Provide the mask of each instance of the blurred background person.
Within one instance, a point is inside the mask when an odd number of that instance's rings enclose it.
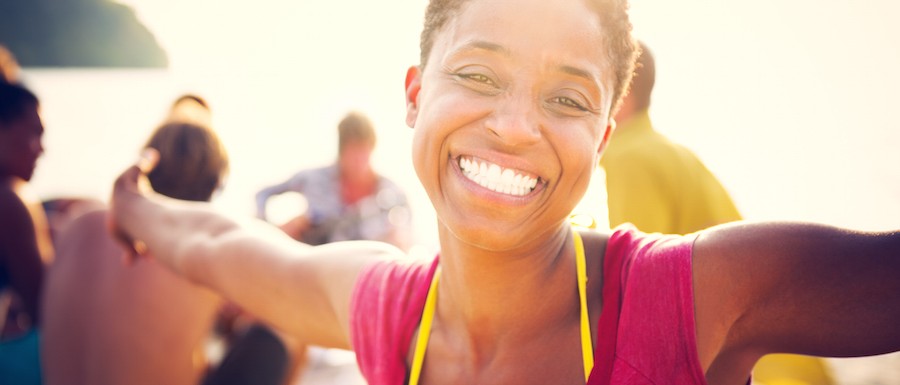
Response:
[[[322,167],[302,170],[281,183],[264,188],[256,194],[256,212],[259,219],[268,220],[267,209],[270,198],[287,193],[299,193],[306,201],[306,209],[286,222],[278,225],[282,230],[293,238],[307,244],[316,245],[345,240],[375,240],[388,242],[407,252],[411,245],[410,212],[406,194],[395,182],[377,173],[371,163],[371,155],[377,140],[374,126],[366,116],[358,112],[350,112],[338,123],[338,155],[335,163]],[[310,356],[327,357],[329,352],[316,348],[308,349],[304,342],[282,337],[292,356],[288,379],[297,380],[309,364]]]
[[[105,203],[97,199],[86,197],[67,196],[47,199],[42,200],[42,206],[46,214],[49,231],[55,249],[59,247],[58,243],[62,234],[71,223],[81,215],[95,210],[105,208]]]
[[[206,352],[216,317],[223,301],[211,292],[177,277],[151,260],[137,261],[130,266],[123,263],[122,250],[108,232],[107,209],[101,209],[81,215],[66,228],[59,241],[59,257],[48,275],[43,311],[47,314],[42,348],[46,384],[199,384],[206,374],[209,362]],[[210,201],[221,186],[229,165],[227,153],[215,132],[197,119],[183,119],[182,103],[176,101],[170,118],[154,131],[144,147],[157,149],[166,158],[149,177],[152,188],[164,196],[190,201]],[[282,380],[286,358],[282,347],[280,354],[249,367],[240,361],[247,346],[235,341],[241,348],[229,353],[240,357],[225,359],[231,382],[211,381],[207,384],[278,384]],[[268,336],[253,343],[276,345],[271,351],[278,352],[281,344],[272,333],[253,329],[252,334],[260,332]]]
[[[649,113],[651,97],[655,81],[655,66],[653,56],[642,42],[643,54],[639,57],[629,93],[623,100],[615,117],[617,124],[609,145],[600,162],[605,171],[609,206],[609,223],[612,228],[628,221],[644,232],[658,232],[670,234],[686,234],[715,225],[741,219],[739,212],[724,187],[691,150],[668,139],[653,128]]]
[[[610,225],[614,227],[627,222],[634,224],[642,231],[672,234],[687,234],[716,225],[741,219],[739,212],[726,190],[692,151],[655,131],[651,122],[649,111],[655,79],[655,61],[649,48],[641,41],[641,53],[638,58],[630,89],[615,117],[618,125],[600,162],[606,172],[607,180]],[[834,385],[826,360],[814,357],[781,354],[763,356],[754,368],[753,379],[755,384]]]
[[[38,328],[42,320],[39,304],[42,293],[45,266],[52,262],[54,252],[45,214],[37,196],[31,189],[29,183],[34,173],[37,161],[44,151],[42,143],[44,129],[39,113],[39,101],[33,93],[24,87],[6,81],[18,81],[13,77],[6,77],[17,72],[8,70],[15,64],[10,55],[0,59],[0,73],[4,74],[0,86],[0,378],[3,384],[41,384],[39,353],[39,339]]]
[[[394,182],[376,172],[369,161],[376,144],[375,130],[369,119],[360,113],[350,112],[338,124],[339,143],[337,160],[334,164],[319,168],[302,170],[283,182],[263,189],[256,194],[256,209],[258,217],[265,220],[267,204],[271,197],[288,192],[301,193],[308,203],[307,210],[280,226],[289,236],[311,245],[318,245],[335,241],[354,240],[376,240],[388,242],[408,251],[410,244],[410,212],[405,192]]]
[[[211,108],[205,98],[195,94],[184,94],[177,98],[172,104],[166,119],[168,121],[178,121],[191,122],[205,126],[212,127],[212,119]]]

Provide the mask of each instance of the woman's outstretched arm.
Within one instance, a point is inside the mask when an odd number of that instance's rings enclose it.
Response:
[[[734,355],[726,360],[737,362],[752,360],[770,352],[785,352],[824,356],[852,356],[871,355],[900,350],[900,232],[860,232],[819,225],[795,223],[744,223],[716,227],[702,232],[694,247],[694,281],[698,339],[701,361],[710,364],[715,359]]]
[[[294,241],[272,226],[253,219],[237,220],[218,213],[209,205],[204,203],[177,201],[152,193],[144,176],[155,164],[156,152],[149,152],[138,165],[130,167],[116,180],[111,202],[111,228],[125,245],[157,259],[189,280],[209,287],[275,327],[306,342],[333,347],[349,348],[349,304],[352,287],[361,268],[375,259],[402,255],[399,250],[385,244],[373,242],[348,242],[312,247]]]

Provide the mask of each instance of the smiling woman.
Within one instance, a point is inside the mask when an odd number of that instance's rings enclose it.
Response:
[[[552,199],[555,190],[570,191],[576,202],[584,193],[589,179],[582,172],[592,169],[598,158],[608,112],[613,101],[615,87],[601,81],[603,60],[600,50],[589,49],[600,38],[599,33],[571,41],[581,31],[599,31],[596,19],[587,19],[568,28],[536,28],[514,35],[504,33],[532,17],[524,7],[506,19],[490,17],[497,9],[480,9],[488,6],[479,2],[469,5],[472,17],[452,19],[438,29],[446,38],[436,40],[423,68],[412,68],[407,76],[408,109],[407,124],[415,128],[413,151],[416,171],[444,225],[454,234],[485,235],[491,243],[500,241],[482,226],[496,227],[500,218],[508,222],[503,233],[512,237],[502,249],[525,244],[520,237],[531,231],[512,231],[523,226],[545,226],[544,219],[534,217],[541,214],[563,218],[572,210],[573,203]],[[494,192],[497,186],[480,189],[463,176],[458,164],[466,160],[482,163],[486,169],[530,176],[541,181],[529,194],[519,197]],[[574,44],[594,56],[573,58],[568,48]],[[576,67],[587,77],[575,76],[561,69]],[[563,172],[564,161],[579,166],[574,172]],[[559,11],[544,16],[563,19],[572,15]],[[571,42],[567,45],[558,45],[559,40]],[[559,48],[533,49],[538,46]],[[520,215],[508,215],[514,210]],[[548,63],[542,56],[552,58]]]

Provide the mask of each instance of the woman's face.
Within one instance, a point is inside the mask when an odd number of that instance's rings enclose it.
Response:
[[[606,138],[612,94],[612,73],[603,53],[600,24],[593,11],[581,2],[552,2],[544,0],[498,1],[472,0],[438,33],[426,68],[420,73],[413,68],[407,80],[408,110],[407,123],[415,129],[413,152],[415,169],[435,208],[442,225],[458,238],[485,249],[501,251],[519,247],[539,234],[557,229],[583,195]]]
[[[30,180],[35,169],[37,160],[43,152],[42,138],[44,131],[36,106],[27,107],[24,114],[19,118],[0,127],[0,176],[16,176],[26,181]]]

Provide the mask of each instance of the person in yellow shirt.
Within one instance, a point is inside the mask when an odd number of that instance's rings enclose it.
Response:
[[[740,220],[741,216],[730,196],[718,180],[690,149],[668,139],[653,129],[649,111],[655,79],[655,61],[648,47],[641,41],[641,53],[638,59],[629,93],[623,100],[615,118],[618,125],[600,162],[606,172],[610,227],[615,227],[624,223],[631,223],[644,232],[657,232],[671,234],[687,234],[723,223]],[[776,354],[763,357],[754,368],[753,376],[754,384],[777,385],[832,385],[834,382],[824,361],[818,358],[798,355]]]
[[[673,142],[653,129],[649,113],[650,102],[655,79],[654,60],[649,51],[642,45],[643,53],[639,58],[630,92],[624,99],[615,118],[618,125],[612,136],[610,144],[600,162],[607,175],[610,226],[614,227],[629,221],[643,231],[673,234],[686,234],[718,224],[742,219],[739,212],[727,192],[716,178],[688,148]]]

